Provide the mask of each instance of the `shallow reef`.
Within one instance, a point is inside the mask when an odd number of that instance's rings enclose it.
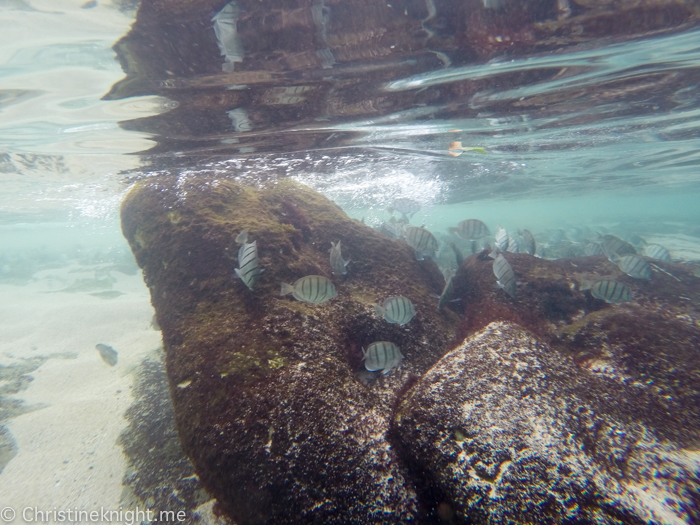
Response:
[[[525,254],[505,254],[519,282],[514,300],[496,286],[492,260],[485,251],[466,258],[454,277],[454,301],[439,311],[436,298],[445,283],[433,260],[418,261],[407,243],[387,237],[349,217],[330,200],[289,179],[254,187],[212,177],[166,176],[138,182],[122,204],[122,228],[146,280],[162,331],[168,376],[182,448],[191,459],[204,487],[217,498],[219,511],[239,524],[332,523],[568,523],[691,523],[700,519],[698,485],[700,434],[700,281],[685,264],[657,263],[651,281],[634,281],[603,256],[548,261]],[[280,296],[280,282],[292,283],[305,275],[324,275],[334,282],[339,296],[317,306]],[[263,273],[252,292],[234,275],[239,247],[234,239],[245,228],[256,243]],[[395,342],[405,357],[400,366],[385,375],[364,370],[361,349],[380,339]],[[411,299],[418,313],[406,326],[392,325],[375,315],[373,306],[396,294]],[[581,285],[599,278],[615,279],[628,285],[635,301],[612,305],[591,296]],[[332,276],[329,258],[330,243],[341,240],[343,257],[350,260],[347,277]]]

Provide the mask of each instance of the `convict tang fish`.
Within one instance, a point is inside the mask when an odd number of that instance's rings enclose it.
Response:
[[[606,301],[608,303],[618,303],[631,301],[632,297],[630,291],[624,284],[614,280],[602,279],[594,282],[590,286],[591,295],[596,298]]]
[[[615,259],[615,262],[622,271],[631,277],[638,279],[648,280],[652,279],[652,271],[650,266],[646,261],[635,255],[627,255]]]
[[[497,284],[515,300],[516,287],[517,285],[514,273],[510,265],[500,252],[495,258],[493,265],[493,271],[497,279]]]
[[[290,293],[298,300],[305,302],[317,304],[325,302],[338,296],[334,285],[327,277],[316,275],[311,275],[300,278],[292,285],[285,283],[281,283],[281,295],[284,296]]]
[[[386,341],[379,341],[369,345],[366,351],[363,348],[363,360],[365,363],[365,368],[369,371],[376,371],[380,370],[386,375],[391,369],[399,365],[403,357],[398,347],[393,343]]]
[[[407,225],[404,230],[404,238],[409,245],[415,250],[417,260],[423,260],[424,256],[434,257],[438,247],[438,242],[431,232],[424,228]]]
[[[256,241],[248,244],[248,230],[243,230],[236,238],[236,242],[242,245],[238,253],[238,258],[239,268],[234,269],[235,274],[239,277],[248,288],[252,291],[262,271],[260,267],[259,262]]]
[[[341,250],[341,243],[340,239],[336,245],[331,241],[332,248],[330,250],[330,258],[331,270],[334,275],[347,275],[347,266],[351,260],[344,261],[342,257]]]
[[[459,223],[456,228],[449,228],[449,233],[454,233],[467,240],[477,240],[483,237],[490,235],[490,232],[485,223],[477,219],[467,219]]]
[[[395,296],[389,298],[381,305],[375,304],[374,307],[377,315],[382,316],[387,322],[401,325],[402,326],[409,322],[414,317],[416,313],[414,306],[410,300],[403,296]]]

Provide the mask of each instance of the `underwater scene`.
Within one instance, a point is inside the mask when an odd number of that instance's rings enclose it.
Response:
[[[700,0],[0,0],[0,522],[247,525],[328,524],[698,524],[700,508]]]

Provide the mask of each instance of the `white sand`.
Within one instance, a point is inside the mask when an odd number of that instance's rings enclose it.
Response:
[[[45,292],[65,282],[94,277],[94,269],[85,273],[85,267],[75,267],[43,271],[35,274],[36,280],[25,286],[0,285],[0,364],[7,366],[30,357],[73,352],[76,358],[52,357],[28,374],[34,378],[28,388],[12,397],[25,400],[27,405],[45,405],[45,407],[2,422],[15,439],[19,450],[0,475],[0,507],[12,507],[18,513],[14,523],[23,523],[22,510],[28,507],[44,510],[98,510],[102,508],[118,511],[125,468],[125,457],[116,442],[121,432],[126,428],[125,411],[133,401],[130,391],[133,378],[131,373],[144,357],[161,345],[160,333],[149,326],[153,313],[148,292],[140,275],[127,276],[115,271],[109,273],[119,281],[112,288],[126,293],[114,299],[102,299],[85,292]],[[95,348],[96,343],[108,344],[118,351],[118,364],[112,368],[104,362]]]

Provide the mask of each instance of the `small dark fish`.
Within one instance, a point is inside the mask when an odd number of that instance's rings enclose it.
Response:
[[[650,257],[659,260],[666,262],[671,262],[670,254],[667,249],[662,246],[658,244],[648,244],[645,248],[645,254]]]
[[[376,371],[380,370],[386,375],[391,369],[399,365],[403,357],[398,347],[393,343],[386,341],[379,341],[369,345],[366,351],[363,348],[363,360],[365,363],[365,368],[369,371]]]
[[[376,304],[374,305],[376,314],[383,317],[388,322],[402,326],[406,324],[415,316],[416,312],[414,306],[410,300],[403,296],[394,296],[386,300],[381,306]]]
[[[299,301],[317,304],[325,302],[338,296],[334,285],[327,277],[315,275],[310,275],[299,279],[292,285],[285,283],[281,283],[281,296],[291,293]]]
[[[652,279],[652,273],[651,268],[647,262],[635,255],[627,255],[622,257],[616,258],[615,262],[622,271],[631,277],[638,279],[648,280]]]
[[[453,278],[455,274],[454,270],[448,269],[444,271],[444,276],[446,281],[438,302],[438,310],[440,310],[450,301],[454,291]]]
[[[236,238],[236,242],[242,245],[238,253],[238,262],[240,267],[234,269],[235,274],[239,277],[248,288],[252,291],[262,271],[260,267],[257,249],[256,241],[249,243],[247,242],[248,236],[248,230],[243,230]]]
[[[631,294],[628,288],[624,284],[614,280],[603,279],[595,281],[590,287],[591,295],[596,298],[606,301],[608,303],[615,303],[628,302],[632,300]]]
[[[101,357],[108,365],[113,366],[117,365],[118,356],[117,352],[112,347],[105,344],[96,344],[96,348],[99,352]]]
[[[405,217],[411,217],[417,212],[421,209],[421,205],[416,201],[410,198],[405,197],[401,197],[394,200],[393,204],[386,209],[393,214],[395,210],[399,212]]]
[[[404,238],[409,245],[415,250],[417,260],[423,260],[424,256],[434,257],[438,247],[438,242],[431,232],[424,228],[411,226],[410,225],[405,227],[404,232]]]
[[[515,299],[516,287],[517,285],[514,273],[510,265],[500,252],[496,257],[493,264],[493,271],[497,279],[498,286],[514,299]]]
[[[536,242],[532,233],[529,230],[525,229],[523,230],[519,230],[519,234],[522,239],[522,243],[521,250],[531,255],[536,255]]]
[[[485,223],[477,219],[467,219],[459,223],[456,228],[449,228],[449,233],[454,233],[467,240],[477,240],[483,237],[490,235],[490,232]]]
[[[331,241],[332,248],[330,250],[330,258],[331,270],[334,275],[347,275],[347,265],[349,264],[350,260],[347,261],[343,260],[341,252],[341,242],[340,239],[336,245]]]

